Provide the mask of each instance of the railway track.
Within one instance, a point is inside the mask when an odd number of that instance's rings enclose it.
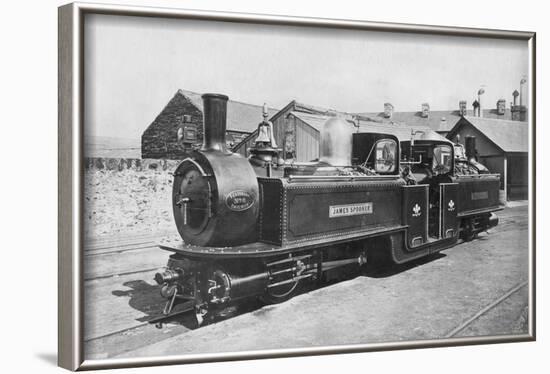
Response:
[[[488,304],[482,308],[476,313],[458,325],[444,336],[446,338],[451,338],[456,336],[470,326],[475,322],[488,313],[493,310],[516,293],[522,289],[528,286],[528,281],[522,281],[511,288],[503,294],[493,300]]]

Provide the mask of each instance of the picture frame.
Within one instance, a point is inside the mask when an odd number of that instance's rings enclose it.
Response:
[[[161,8],[80,3],[72,3],[59,8],[59,198],[58,299],[59,321],[58,365],[70,370],[84,370],[254,359],[260,358],[349,353],[387,350],[530,341],[535,340],[536,323],[535,308],[535,269],[536,249],[535,236],[536,194],[535,171],[536,151],[535,147],[536,131],[536,33],[528,32],[385,23],[374,22],[247,14]],[[254,25],[286,26],[325,29],[387,32],[396,34],[477,37],[492,39],[521,40],[528,44],[529,72],[527,79],[529,90],[529,101],[526,115],[529,126],[529,157],[530,171],[528,188],[529,214],[529,306],[528,330],[527,334],[434,339],[398,342],[339,345],[309,348],[295,348],[224,353],[200,353],[175,356],[110,359],[86,359],[84,348],[84,240],[83,233],[85,224],[83,220],[84,200],[84,128],[85,76],[84,72],[85,48],[84,24],[88,15],[103,15],[127,17],[143,17],[144,22],[153,18],[184,20],[227,22]]]

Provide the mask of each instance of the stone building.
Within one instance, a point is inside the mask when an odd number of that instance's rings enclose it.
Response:
[[[179,89],[155,119],[147,128],[141,136],[141,157],[159,159],[181,159],[185,157],[187,151],[201,146],[203,137],[203,111],[201,94],[195,92]],[[229,148],[237,144],[257,128],[258,124],[262,121],[262,106],[250,104],[229,100],[227,112],[227,141]],[[270,116],[278,110],[269,108]]]

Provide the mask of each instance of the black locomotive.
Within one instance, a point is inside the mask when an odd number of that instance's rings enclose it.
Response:
[[[387,260],[400,264],[440,251],[456,244],[460,236],[469,241],[478,233],[496,225],[499,219],[492,213],[499,209],[499,175],[490,173],[475,160],[472,150],[443,140],[415,139],[413,134],[410,141],[400,142],[394,135],[369,132],[354,132],[346,120],[336,117],[328,119],[321,134],[321,157],[315,162],[286,164],[279,160],[272,127],[266,116],[259,126],[258,137],[248,159],[227,149],[225,140],[227,96],[215,94],[204,94],[204,143],[200,150],[191,152],[175,170],[172,198],[176,226],[183,240],[164,240],[159,247],[171,252],[166,269],[155,276],[164,297],[168,299],[164,314],[170,315],[175,304],[183,300],[195,311],[199,321],[211,310],[239,299],[256,296],[269,303],[284,301],[294,295],[303,283],[314,280],[320,281],[341,268],[358,267],[374,261]]]

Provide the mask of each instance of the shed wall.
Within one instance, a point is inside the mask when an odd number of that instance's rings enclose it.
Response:
[[[506,189],[507,200],[522,200],[528,198],[528,158],[527,153],[506,153],[492,143],[487,136],[465,121],[456,133],[460,135],[460,142],[464,144],[466,136],[476,136],[476,146],[481,163],[485,165],[491,172],[500,174],[501,178],[500,188],[502,190]],[[456,139],[451,140],[456,141]]]
[[[320,155],[320,133],[318,131],[299,119],[292,117],[295,125],[296,160],[299,162],[306,162],[318,159]]]
[[[495,156],[502,155],[503,152],[482,133],[470,124],[465,122],[460,128],[457,134],[460,135],[460,143],[465,145],[465,138],[468,136],[472,136],[476,137],[476,146],[479,156],[482,157]],[[451,140],[456,142],[456,137]]]
[[[507,174],[508,196],[509,200],[523,200],[528,198],[528,159],[527,154],[509,154],[507,165],[508,170]]]

